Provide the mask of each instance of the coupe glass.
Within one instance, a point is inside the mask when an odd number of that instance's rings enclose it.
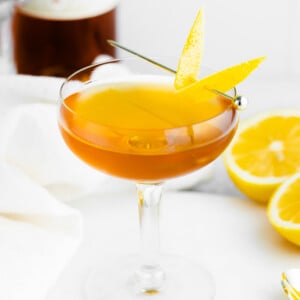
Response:
[[[163,181],[195,171],[209,163],[219,156],[232,139],[238,124],[238,114],[231,100],[216,96],[205,108],[198,111],[189,101],[188,97],[182,96],[178,99],[177,112],[170,113],[168,103],[156,98],[167,97],[168,93],[152,93],[151,90],[162,86],[172,90],[174,74],[140,59],[128,59],[115,59],[81,69],[69,77],[63,84],[60,92],[59,125],[63,138],[70,149],[81,159],[93,167],[111,175],[131,180],[136,183],[139,216],[141,248],[138,257],[125,257],[108,264],[107,270],[103,266],[91,274],[86,284],[86,295],[89,300],[123,300],[146,299],[150,300],[169,299],[188,299],[207,300],[213,298],[215,291],[214,282],[209,273],[195,262],[175,255],[161,255],[159,248],[159,208]],[[134,92],[135,99],[124,95],[128,92],[127,86],[138,91],[141,86],[147,86],[148,93]],[[102,91],[101,95],[95,100],[84,102],[97,90]],[[190,96],[201,106],[201,94]],[[148,124],[146,117],[153,118],[153,126]],[[114,90],[118,90],[110,100],[108,95]],[[172,67],[169,62],[161,59],[160,62]],[[193,115],[192,119],[186,118],[189,114]],[[214,105],[218,107],[215,112]]]

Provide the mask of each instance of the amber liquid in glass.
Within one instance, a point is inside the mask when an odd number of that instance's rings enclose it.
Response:
[[[115,8],[103,13],[96,15],[64,19],[52,17],[40,16],[30,13],[30,11],[23,9],[21,4],[16,4],[14,8],[12,23],[12,29],[14,56],[14,60],[17,72],[23,74],[57,76],[65,77],[85,66],[91,64],[98,55],[102,54],[115,55],[115,50],[107,43],[107,39],[115,39],[116,31],[116,10]]]
[[[217,157],[226,147],[232,138],[236,129],[236,113],[227,99],[220,97],[202,103],[198,96],[187,96],[175,92],[172,84],[153,82],[119,82],[112,85],[95,86],[69,96],[64,101],[60,111],[60,127],[64,139],[71,150],[79,157],[90,165],[100,170],[116,176],[143,182],[155,182],[185,174],[206,165]]]

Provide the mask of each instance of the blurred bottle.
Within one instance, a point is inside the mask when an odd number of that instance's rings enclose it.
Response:
[[[13,57],[17,73],[24,74],[54,76],[66,77],[78,69],[92,63],[96,57],[102,54],[115,55],[115,49],[106,43],[107,39],[115,39],[116,31],[116,12],[117,0],[17,0],[13,8],[12,21],[12,31]]]

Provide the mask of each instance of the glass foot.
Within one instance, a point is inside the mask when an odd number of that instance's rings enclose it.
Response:
[[[191,300],[195,299],[200,300],[213,300],[215,293],[215,286],[211,275],[196,262],[179,256],[162,256],[161,261],[161,266],[163,271],[158,281],[163,284],[156,289],[150,289],[146,291],[141,288],[140,283],[141,278],[138,273],[139,260],[135,257],[127,257],[120,261],[115,261],[107,267],[101,266],[90,274],[85,286],[85,295],[87,300],[132,300],[136,299],[159,300],[180,300],[187,299]]]

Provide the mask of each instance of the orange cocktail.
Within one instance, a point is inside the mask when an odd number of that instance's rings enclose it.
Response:
[[[129,76],[129,81],[120,80],[94,84],[66,97],[60,109],[60,126],[64,139],[72,151],[91,166],[115,176],[135,180],[141,182],[155,182],[181,175],[200,168],[212,161],[223,151],[232,138],[237,126],[237,113],[228,99],[221,97],[216,97],[208,101],[201,101],[201,95],[188,95],[176,92],[171,80],[164,76]]]
[[[129,179],[135,182],[137,188],[141,246],[140,256],[124,257],[119,261],[113,260],[105,266],[102,265],[89,276],[86,286],[87,300],[140,300],[150,296],[153,300],[212,299],[215,292],[213,280],[207,271],[194,261],[171,255],[160,255],[159,238],[159,206],[163,182],[171,178],[192,172],[206,165],[218,157],[230,142],[237,128],[238,120],[237,102],[241,99],[236,95],[230,96],[233,87],[260,63],[260,59],[253,60],[207,76],[201,68],[201,79],[197,80],[192,79],[187,85],[180,83],[180,71],[170,73],[165,67],[158,68],[157,64],[139,59],[115,59],[81,69],[70,76],[63,84],[60,92],[61,100],[59,106],[59,126],[66,144],[79,158],[93,167],[114,176]],[[161,59],[164,65],[173,67],[172,62]]]

